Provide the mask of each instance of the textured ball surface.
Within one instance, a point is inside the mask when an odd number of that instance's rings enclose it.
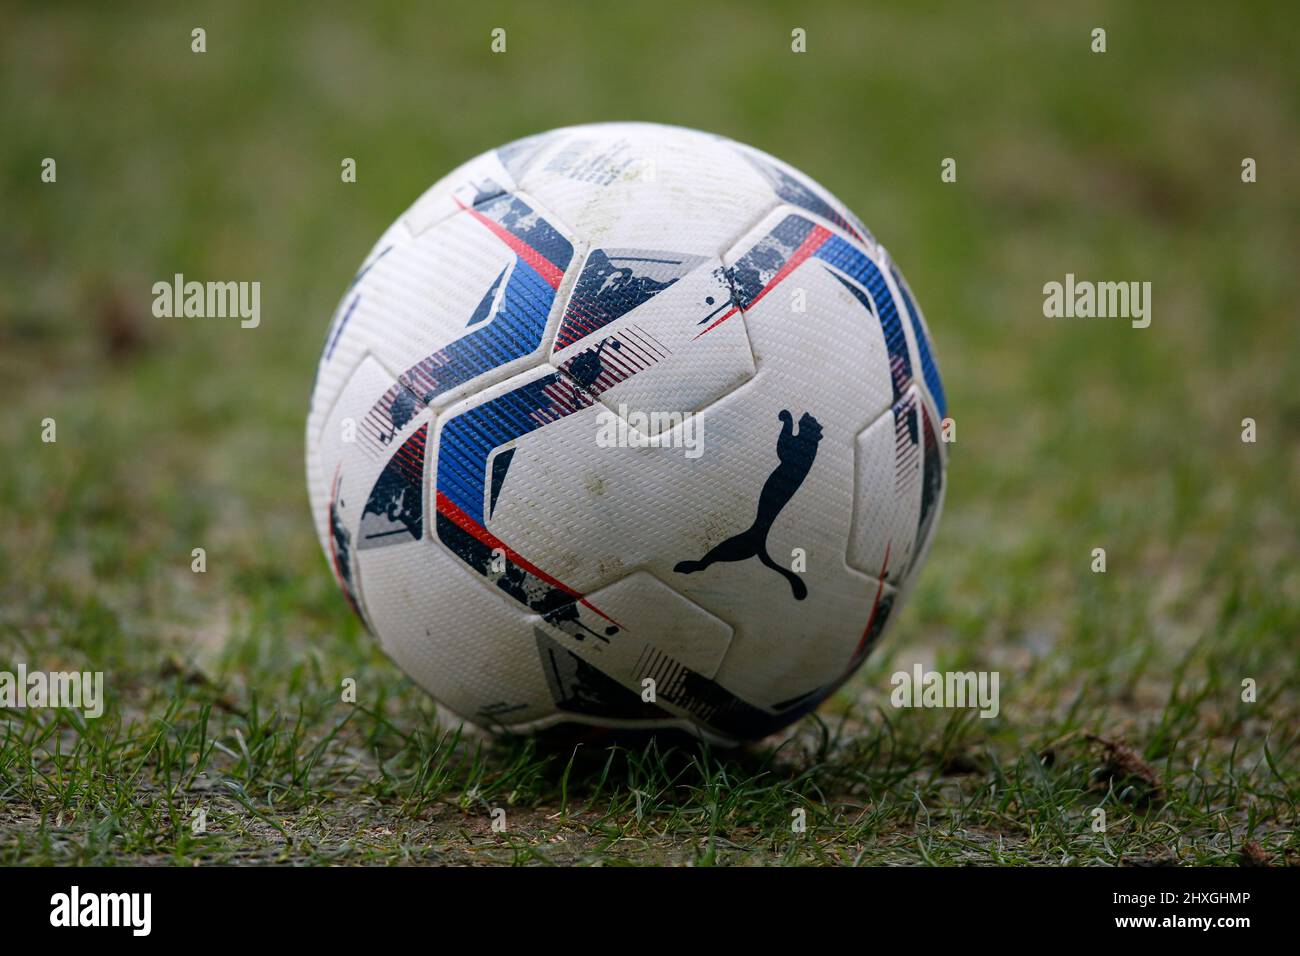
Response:
[[[926,553],[945,491],[944,396],[923,319],[897,268],[859,221],[813,180],[762,152],[710,134],[650,124],[603,124],[554,130],[480,155],[435,184],[382,236],[347,289],[329,328],[307,420],[307,469],[312,508],[327,559],[348,600],[390,657],[444,706],[468,721],[497,730],[532,731],[565,721],[620,727],[680,727],[720,742],[761,738],[809,712],[855,671],[879,637]]]

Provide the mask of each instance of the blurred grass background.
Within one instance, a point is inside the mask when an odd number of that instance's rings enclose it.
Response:
[[[1300,335],[1297,331],[1300,105],[1294,47],[1300,16],[1290,4],[817,4],[423,5],[17,5],[0,37],[0,182],[6,226],[0,234],[0,665],[107,670],[110,714],[91,725],[57,712],[0,712],[0,858],[10,862],[213,859],[978,862],[1234,862],[1252,845],[1273,863],[1296,858],[1300,604]],[[483,149],[560,124],[636,118],[714,130],[772,152],[813,175],[857,212],[903,266],[929,318],[957,430],[949,497],[928,568],[882,650],[817,720],[778,753],[628,752],[588,769],[527,743],[483,752],[438,734],[427,701],[388,664],[349,616],[312,535],[302,472],[302,420],[327,321],[348,280],[379,233],[432,181]],[[1003,671],[1003,712],[996,721],[886,709],[889,673],[912,663]],[[1042,286],[1067,274],[1153,283],[1153,324],[1043,318]],[[191,279],[260,280],[263,322],[153,318],[151,285],[178,272]],[[519,837],[487,833],[487,805],[518,807]],[[1107,838],[1091,833],[1086,810],[1104,799],[1116,807]],[[815,825],[801,843],[788,834],[789,805],[808,805]],[[343,675],[361,681],[361,708],[336,702]],[[213,831],[190,834],[189,810],[208,807]],[[1107,548],[1108,573],[1090,574],[1091,548]],[[208,573],[190,573],[191,548],[207,548]],[[489,53],[491,28],[507,29],[508,52]],[[1244,677],[1259,680],[1259,702],[1239,702]],[[341,158],[357,159],[358,182],[340,183]],[[808,53],[789,52],[793,27],[807,30]],[[940,182],[942,158],[957,159],[958,183]],[[40,182],[42,158],[57,159],[57,184]],[[1258,443],[1241,443],[1242,418],[1258,421]],[[1242,158],[1257,160],[1259,182],[1241,183]],[[1092,28],[1107,29],[1107,53],[1090,52]],[[40,443],[43,418],[57,420],[58,443]],[[190,30],[207,30],[207,53],[190,52]]]

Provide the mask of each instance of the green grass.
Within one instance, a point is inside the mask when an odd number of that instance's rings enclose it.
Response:
[[[491,6],[466,12],[314,6],[309,14],[228,3],[138,13],[83,5],[13,11],[0,38],[0,190],[0,667],[104,670],[109,706],[98,721],[65,711],[0,711],[0,863],[220,862],[1221,864],[1300,861],[1300,775],[1300,347],[1297,343],[1300,91],[1294,81],[1295,14],[1283,5],[1163,10],[1122,3],[985,11],[974,6],[628,5],[583,15]],[[330,578],[311,529],[302,474],[302,418],[326,322],[352,271],[381,230],[425,187],[459,161],[506,140],[568,122],[640,118],[711,129],[763,147],[809,171],[856,209],[903,265],[929,316],[958,430],[948,501],[928,567],[881,649],[834,700],[784,738],[734,753],[661,737],[608,748],[547,739],[486,744],[439,729],[431,706],[359,629]],[[889,674],[919,661],[944,669],[998,669],[1003,680],[1000,716],[891,708]],[[151,317],[151,283],[175,273],[262,281],[263,326]],[[1153,325],[1043,319],[1041,287],[1065,275],[1153,282]],[[508,54],[488,54],[488,30],[507,27]],[[791,27],[808,29],[809,53],[789,53]],[[359,182],[339,183],[341,157],[358,159]],[[1088,52],[1092,27],[1108,28],[1108,53]],[[208,53],[190,53],[189,30],[207,27]],[[1258,160],[1259,183],[1240,182],[1241,157]],[[58,183],[39,182],[42,157],[58,159]],[[940,183],[939,161],[958,159],[958,183]],[[1107,548],[1107,574],[1089,572],[1091,548]],[[1257,419],[1259,442],[1240,442],[1242,418]],[[191,573],[191,548],[207,549],[208,572]],[[39,441],[43,418],[57,420],[58,443]],[[339,700],[344,677],[357,680],[357,704]],[[1242,679],[1258,681],[1257,701],[1241,702]],[[506,810],[506,831],[492,831],[492,808]]]

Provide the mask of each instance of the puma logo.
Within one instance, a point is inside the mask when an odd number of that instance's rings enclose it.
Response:
[[[789,581],[795,600],[803,600],[807,594],[806,585],[798,575],[775,562],[767,552],[767,538],[774,521],[802,484],[812,466],[822,434],[821,424],[807,412],[800,417],[797,435],[794,430],[793,418],[789,410],[782,410],[777,417],[784,423],[776,444],[779,463],[766,480],[760,493],[755,521],[748,529],[725,540],[711,549],[698,561],[686,560],[674,565],[675,573],[689,574],[701,571],[718,561],[731,562],[744,560],[756,556],[762,564],[784,576]]]

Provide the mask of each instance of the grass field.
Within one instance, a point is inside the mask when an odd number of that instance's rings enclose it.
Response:
[[[23,7],[8,14],[0,45],[0,189],[0,669],[104,670],[109,704],[97,721],[66,710],[0,710],[0,863],[473,863],[1244,864],[1300,862],[1300,278],[1300,94],[1293,47],[1300,16],[1286,5],[1132,5],[741,5],[730,9],[677,2],[593,7],[590,14],[488,4],[412,15],[396,5],[276,7],[260,4]],[[486,744],[438,728],[431,704],[362,633],[327,571],[308,516],[302,464],[305,407],[327,320],[354,269],[385,226],[439,175],[483,149],[552,126],[603,119],[645,119],[710,129],[765,148],[811,173],[855,209],[903,265],[929,317],[957,430],[946,509],[927,568],[882,647],[834,700],[788,735],[736,753],[660,737],[607,749],[548,740]],[[1001,672],[1001,714],[891,708],[888,675],[914,664]],[[151,285],[176,274],[261,281],[263,323],[153,318]],[[1065,276],[1152,282],[1152,324],[1043,318],[1042,286]],[[508,52],[489,53],[489,30],[507,28]],[[808,53],[789,52],[792,28],[807,29]],[[340,183],[341,158],[357,159],[358,182]],[[358,680],[357,704],[339,702],[344,677]],[[940,182],[942,158],[957,159],[958,182]],[[193,27],[207,29],[207,53],[190,52]],[[42,158],[57,159],[57,182],[41,182]],[[1257,160],[1258,182],[1242,183],[1242,158]],[[1096,26],[1107,28],[1107,52],[1089,51]],[[1095,547],[1107,549],[1107,573],[1089,570]],[[194,547],[206,549],[207,573],[191,572]],[[57,443],[41,442],[44,418],[57,422]],[[507,830],[493,833],[491,809],[506,809]],[[1241,441],[1245,417],[1256,420],[1258,441]]]

